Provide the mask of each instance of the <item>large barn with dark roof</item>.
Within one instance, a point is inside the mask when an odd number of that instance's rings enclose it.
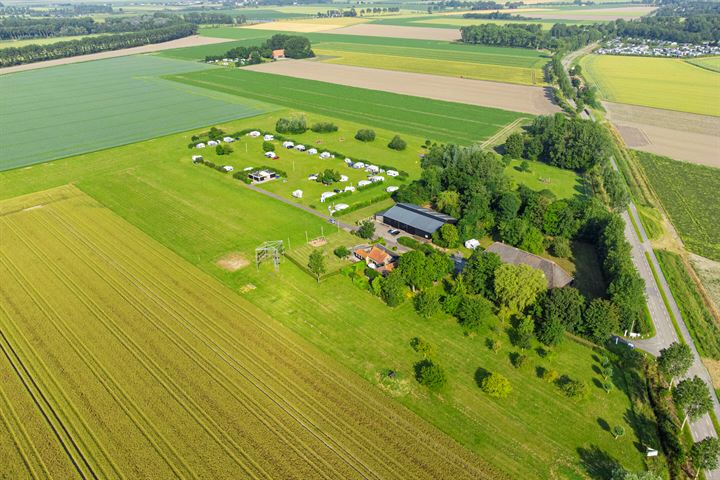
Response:
[[[426,208],[417,205],[404,203],[398,203],[389,209],[376,215],[377,219],[390,226],[404,231],[408,233],[428,239],[432,237],[433,233],[445,224],[453,224],[457,223],[457,219],[448,215]]]

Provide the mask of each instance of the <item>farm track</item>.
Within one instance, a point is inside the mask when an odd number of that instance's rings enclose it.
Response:
[[[288,378],[283,376],[283,385],[290,381],[290,384],[295,384]],[[353,428],[346,424],[342,426],[342,429],[338,428],[339,431],[343,431],[349,428]],[[271,372],[265,371],[264,373],[271,375],[278,375],[278,372]],[[396,473],[399,479],[403,476],[402,473]],[[107,238],[107,235],[101,235],[97,238]],[[326,415],[331,416],[334,414],[331,412],[327,412]],[[182,301],[182,298],[175,297],[180,301]],[[160,283],[154,283],[153,285],[157,286]],[[253,315],[248,312],[248,316],[255,316]],[[352,439],[355,436],[351,434],[350,438]],[[276,359],[277,361],[281,361],[283,359]],[[140,269],[140,264],[136,266]],[[127,258],[128,262],[132,259]],[[304,392],[302,393],[308,394],[308,392]],[[259,325],[264,325],[263,323]],[[334,378],[334,375],[331,377]],[[399,471],[402,472],[402,470]],[[76,219],[79,220],[81,219]],[[298,385],[293,385],[296,386]]]
[[[223,417],[224,428],[219,426],[212,398],[192,387],[192,397],[186,384],[164,372],[173,370],[168,351],[178,349],[192,368],[182,375],[218,385],[233,404],[241,404],[273,438],[260,443],[269,443],[301,459],[305,478],[375,478],[440,477],[448,473],[454,477],[487,478],[488,472],[481,463],[438,432],[431,433],[425,424],[410,425],[408,417],[381,400],[369,385],[343,381],[325,363],[324,357],[318,358],[297,347],[298,343],[252,308],[214,291],[218,287],[207,278],[134,230],[126,231],[118,243],[117,231],[128,226],[115,217],[112,222],[100,221],[75,209],[73,201],[53,203],[35,211],[18,212],[29,220],[12,230],[13,242],[22,243],[79,305],[96,319],[83,327],[82,334],[58,311],[45,311],[46,323],[62,333],[62,337],[116,403],[125,405],[123,412],[170,467],[178,477],[197,477],[191,466],[183,470],[181,450],[176,453],[141,409],[106,368],[115,357],[112,344],[116,342],[170,395],[181,405],[198,413],[193,419],[219,444],[225,444],[228,457],[244,450],[235,440],[233,419]],[[95,299],[93,286],[88,293],[85,286],[103,278],[104,295],[119,296],[133,312],[120,324]],[[209,308],[201,308],[179,292],[176,275],[166,276],[164,272],[175,272],[179,278],[190,278],[194,290],[207,291]],[[232,329],[218,321],[216,311],[235,312],[246,320]],[[48,308],[48,298],[59,290],[30,291],[27,298],[35,298],[36,308]],[[112,333],[106,352],[90,349],[88,343],[106,332]],[[59,245],[74,266],[69,273],[50,252]],[[1,265],[16,270],[17,283],[28,289],[27,280],[17,267]],[[84,444],[79,452],[96,452],[103,442],[95,437],[92,449]],[[155,353],[148,336],[169,347]],[[62,401],[52,400],[49,404],[75,409],[65,396]],[[271,471],[260,471],[247,464],[258,477],[272,476]],[[46,367],[40,378],[52,380],[51,368]],[[14,223],[13,215],[5,215],[2,225]],[[136,331],[144,331],[143,339],[132,337]],[[103,465],[104,456],[90,462]],[[29,275],[39,274],[39,270],[30,269]],[[79,426],[73,435],[81,436]],[[40,238],[39,232],[51,233]],[[252,336],[241,334],[246,329]]]
[[[488,148],[498,141],[497,140],[501,138],[513,129],[523,121],[528,120],[524,117],[522,117],[509,124],[504,127],[494,135],[481,143],[481,148]]]

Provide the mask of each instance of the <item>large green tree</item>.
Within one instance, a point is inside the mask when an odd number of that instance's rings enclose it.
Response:
[[[495,271],[503,263],[497,254],[476,249],[468,260],[463,270],[463,278],[466,288],[469,293],[481,294],[487,297],[494,296],[494,285]]]
[[[387,275],[382,281],[380,287],[380,296],[389,306],[393,307],[401,304],[405,300],[406,285],[403,276],[398,270],[394,270]]]
[[[416,250],[403,254],[398,261],[398,269],[405,281],[414,291],[428,287],[432,281],[431,273],[427,267],[427,263],[425,254],[419,251]]]
[[[657,361],[659,370],[673,383],[674,379],[683,376],[688,371],[693,362],[693,355],[689,345],[674,342],[669,346],[661,350]]]
[[[320,250],[313,250],[309,256],[308,267],[319,283],[321,277],[326,271],[326,265],[325,258],[323,254]]]
[[[494,284],[495,296],[501,306],[509,316],[523,312],[525,308],[534,303],[539,294],[547,289],[547,280],[541,270],[536,269],[526,265],[520,265],[504,264],[496,269]]]
[[[690,455],[693,466],[696,470],[696,479],[700,470],[715,470],[719,465],[718,459],[720,456],[720,441],[717,439],[712,437],[708,437],[698,442],[694,443],[690,450]]]
[[[698,376],[694,376],[693,378],[681,380],[673,391],[673,398],[678,406],[685,414],[685,421],[689,419],[693,422],[712,409],[713,405],[711,395],[706,383]]]
[[[602,345],[610,338],[611,334],[619,328],[619,320],[620,316],[616,305],[610,301],[603,299],[594,299],[590,303],[584,313],[582,324],[578,332],[595,342]]]

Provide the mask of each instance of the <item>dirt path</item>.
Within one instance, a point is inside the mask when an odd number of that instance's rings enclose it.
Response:
[[[614,124],[629,147],[679,160],[720,168],[720,117],[707,116],[646,107],[628,105],[609,102],[604,102],[608,119]]]
[[[141,46],[118,50],[109,51],[45,61],[8,67],[4,68],[0,68],[0,75],[55,66],[103,59],[137,54],[148,53],[165,50],[178,48],[230,42],[234,40],[230,39],[205,37],[195,35],[166,42]]]
[[[457,78],[442,76],[385,70],[300,60],[291,60],[261,64],[245,68],[261,72],[327,82],[363,88],[461,103],[491,107],[520,112],[535,114],[548,114],[561,111],[552,101],[552,92],[547,88]]]
[[[377,24],[359,24],[327,31],[323,33],[334,34],[369,36],[429,40],[438,40],[455,41],[460,39],[460,29],[400,26]]]

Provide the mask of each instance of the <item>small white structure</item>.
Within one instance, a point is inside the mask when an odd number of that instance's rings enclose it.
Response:
[[[246,172],[249,171],[251,171],[255,168],[251,167],[246,167],[242,170]]]
[[[387,170],[386,173],[388,176],[395,177],[399,176],[399,172],[394,170]]]
[[[282,145],[283,145],[284,148],[290,149],[294,147],[295,146],[294,142],[290,141],[284,141]]]
[[[325,151],[321,153],[320,153],[319,157],[322,159],[328,159],[332,157],[332,156],[329,152]]]
[[[223,138],[223,141],[227,143],[231,143],[235,141],[236,140],[232,137],[227,136]]]
[[[359,169],[361,169],[365,167],[365,164],[362,162],[357,162],[352,165],[352,168]]]
[[[400,188],[397,186],[389,186],[386,188],[386,192],[391,193],[396,191]]]
[[[335,192],[324,192],[323,194],[322,192],[320,199],[321,203],[324,203],[327,199],[336,195]]]
[[[295,198],[303,198],[303,191],[299,189],[292,192],[292,196]]]
[[[307,150],[307,154],[314,155],[318,153],[317,149],[315,148],[311,148]]]
[[[316,174],[312,174],[308,176],[308,180],[315,181],[317,181],[318,177],[318,175]]]
[[[371,176],[367,179],[374,183],[375,182],[383,182],[385,181],[385,177],[378,175],[373,175],[375,176]]]
[[[206,144],[201,142],[196,145],[196,148],[201,149],[206,147]]]
[[[270,141],[274,140],[274,136],[271,134],[265,134],[263,138],[265,142],[266,141]]]
[[[340,211],[349,208],[349,205],[347,204],[341,203],[334,205],[334,211]]]
[[[193,155],[192,157],[192,161],[195,163],[197,163],[203,161],[203,156],[199,155]]]
[[[378,166],[374,165],[367,165],[366,170],[369,173],[377,173],[381,170],[380,169]]]
[[[306,147],[305,146],[301,144],[296,144],[294,148],[298,151],[305,151]]]
[[[464,246],[469,249],[474,250],[480,246],[480,242],[476,239],[473,238],[468,240],[464,242]]]
[[[358,182],[358,187],[363,187],[371,184],[372,182],[368,180],[362,180]]]
[[[269,151],[264,153],[265,157],[272,159],[274,159],[278,158],[278,157],[274,151]]]
[[[227,165],[222,167],[222,170],[229,173],[230,172],[231,172],[235,169],[231,166]]]
[[[345,158],[344,162],[348,165],[351,166],[352,166],[354,162],[353,160],[349,158]]]
[[[208,147],[209,146],[215,146],[219,145],[219,142],[214,140],[211,140],[207,142]]]
[[[256,130],[249,132],[247,135],[251,137],[259,137],[261,134],[261,132],[260,132]]]
[[[340,181],[341,182],[347,182],[349,179],[346,175],[342,175],[341,174],[339,182]]]
[[[352,192],[356,191],[356,188],[353,186],[346,186],[344,189],[344,191],[348,192]]]

